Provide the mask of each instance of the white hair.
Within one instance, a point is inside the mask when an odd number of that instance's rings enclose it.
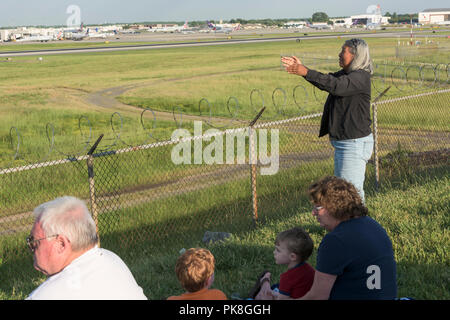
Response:
[[[344,46],[348,46],[350,51],[354,56],[354,57],[348,68],[348,71],[363,70],[368,71],[372,76],[373,72],[373,65],[371,59],[370,60],[369,48],[367,44],[363,39],[354,38],[349,40],[345,41]]]
[[[46,236],[61,234],[67,237],[71,244],[73,251],[90,248],[98,242],[98,236],[96,230],[96,225],[85,203],[80,199],[70,196],[64,196],[42,204],[35,208],[33,212],[35,219],[35,223],[39,222]]]

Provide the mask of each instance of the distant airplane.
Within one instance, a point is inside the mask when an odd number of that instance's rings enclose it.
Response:
[[[18,42],[36,41],[39,42],[47,42],[55,39],[54,38],[53,36],[33,35],[30,35],[32,36],[22,38],[15,40]]]
[[[166,33],[171,32],[169,33],[179,32],[183,32],[190,31],[190,29],[188,26],[188,22],[187,20],[183,26],[176,25],[166,26],[158,28],[152,28],[147,31],[152,32],[162,32]]]
[[[311,24],[307,23],[306,27],[318,30],[327,29],[332,29],[332,26],[331,26],[326,23],[319,23]]]
[[[232,28],[233,27],[226,26],[222,24],[215,24],[215,26],[212,22],[208,21],[207,20],[207,25],[210,29],[216,33],[226,33],[228,34],[234,31],[239,30],[241,29],[241,25],[239,24],[236,26]]]
[[[88,37],[89,31],[89,27],[86,32],[83,32],[84,27],[84,23],[81,23],[80,27],[79,29],[71,30],[65,30],[64,33],[64,38],[73,40],[78,41],[82,40]]]
[[[368,22],[366,24],[366,29],[371,30],[380,30],[381,28],[381,22],[376,23]]]

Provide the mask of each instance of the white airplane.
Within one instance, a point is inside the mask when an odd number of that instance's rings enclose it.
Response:
[[[165,26],[161,28],[150,29],[149,32],[160,32],[169,33],[180,32],[188,30],[188,23],[187,20],[183,26],[176,25],[170,26]]]
[[[64,38],[73,40],[78,41],[82,40],[88,37],[89,31],[89,29],[88,28],[86,32],[83,31],[84,27],[84,25],[82,22],[79,29],[71,30],[64,30]]]
[[[189,27],[188,22],[187,20],[180,30],[181,33],[186,34],[198,32],[200,31],[200,28],[198,27]]]
[[[332,26],[331,26],[326,23],[316,23],[314,24],[307,24],[307,27],[318,30],[331,29],[332,29]]]
[[[240,30],[241,26],[239,23],[237,26],[233,27],[226,26],[221,24],[217,24],[215,25],[209,21],[207,21],[207,24],[210,30],[214,31],[216,33],[224,33],[228,34],[234,31],[239,30]]]
[[[366,27],[367,30],[380,30],[381,28],[381,23],[377,23],[367,22]]]
[[[26,42],[31,41],[42,42],[46,42],[50,41],[55,40],[55,37],[53,36],[35,35],[30,35],[32,36],[21,38],[16,40],[16,42]]]

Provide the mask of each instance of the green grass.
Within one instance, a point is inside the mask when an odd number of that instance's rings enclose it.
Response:
[[[296,225],[302,225],[311,235],[317,248],[326,231],[320,228],[310,213],[310,205],[305,193],[307,186],[317,178],[332,171],[332,160],[282,170],[277,176],[258,177],[258,228],[253,227],[249,178],[236,176],[232,181],[177,195],[170,195],[173,190],[187,187],[182,179],[174,188],[166,187],[161,191],[151,204],[132,205],[140,196],[146,198],[145,190],[110,200],[109,206],[120,204],[121,209],[101,214],[99,224],[102,246],[119,254],[127,263],[148,297],[152,299],[162,299],[181,292],[173,270],[179,249],[198,246],[210,248],[217,260],[215,287],[223,290],[230,297],[232,293],[247,294],[259,272],[264,269],[270,269],[275,279],[284,271],[284,267],[273,265],[273,242],[278,232]],[[416,169],[416,178],[406,178],[395,171],[389,180],[385,174],[380,192],[374,193],[372,169],[369,165],[366,187],[367,203],[370,213],[387,231],[393,243],[398,269],[399,296],[409,296],[418,299],[448,299],[448,247],[450,243],[449,191],[448,166],[437,167],[434,173],[432,168],[425,169],[422,176]],[[2,239],[0,245],[4,250],[0,267],[2,278],[0,292],[0,299],[22,299],[45,278],[31,269],[31,257],[26,253],[24,241],[27,231]],[[223,243],[204,245],[201,240],[205,230],[232,232],[232,238]],[[309,262],[315,266],[316,250]]]
[[[337,69],[337,55],[343,39],[326,39],[209,47],[52,56],[45,57],[42,63],[31,57],[15,58],[9,63],[0,63],[0,163],[2,167],[28,164],[37,161],[65,158],[65,154],[86,154],[86,137],[91,135],[91,144],[102,133],[106,134],[98,150],[104,150],[156,141],[140,126],[140,110],[120,110],[96,107],[85,101],[90,93],[109,88],[138,84],[138,88],[121,95],[120,100],[131,105],[169,111],[178,105],[185,113],[198,114],[199,99],[206,97],[212,106],[212,116],[228,117],[227,100],[231,95],[239,101],[239,117],[248,121],[262,105],[257,94],[253,110],[249,95],[253,88],[260,90],[267,108],[261,120],[278,119],[322,110],[325,94],[315,91],[301,79],[289,75],[279,69],[280,55],[288,53],[325,58],[318,66],[325,72]],[[193,184],[189,177],[212,173],[213,166],[174,166],[170,160],[170,147],[96,159],[97,193],[103,197],[99,216],[102,244],[123,256],[149,298],[160,299],[181,292],[173,271],[179,249],[190,246],[204,246],[200,240],[205,230],[233,232],[233,238],[224,243],[209,245],[217,260],[216,287],[224,290],[228,296],[235,292],[245,296],[261,269],[270,268],[276,278],[284,269],[273,262],[273,241],[278,231],[302,224],[311,234],[317,247],[325,233],[310,216],[310,205],[305,194],[306,187],[319,177],[332,172],[332,159],[315,160],[281,170],[276,176],[258,177],[259,226],[252,229],[249,169],[220,175],[225,181],[218,180],[216,176]],[[441,167],[425,169],[422,179],[416,166],[402,165],[382,171],[382,191],[378,194],[368,188],[367,202],[372,215],[385,227],[393,241],[398,267],[399,295],[423,299],[448,299],[448,273],[449,217],[448,166],[445,162]],[[24,241],[32,221],[31,216],[16,221],[8,216],[18,212],[27,214],[39,203],[67,193],[87,198],[88,190],[86,161],[1,176],[0,198],[2,206],[2,229],[15,228],[17,232],[0,235],[0,299],[23,299],[45,278],[32,268],[32,260],[26,249]],[[448,133],[447,113],[426,102],[427,118],[410,111],[424,106],[419,102],[412,107],[406,103],[398,103],[395,110],[379,111],[384,126],[390,128],[400,124],[402,129],[425,129]],[[313,154],[330,147],[324,139],[317,141],[315,127],[309,132],[285,129],[280,136],[281,155]],[[373,57],[380,59],[394,55],[396,39],[368,39]],[[166,140],[177,125],[166,118],[158,121],[153,134],[159,140]],[[297,92],[302,108],[294,105],[292,91],[298,83],[306,87],[306,95],[301,91]],[[283,100],[280,89],[276,92],[274,105],[271,97],[276,88],[283,88],[287,95],[287,105],[280,111]],[[20,154],[13,163],[18,138],[11,126],[20,131]],[[442,64],[448,56],[434,53],[427,58]],[[388,94],[388,99],[405,93],[394,86]],[[119,142],[111,126],[111,120],[115,129],[123,127]],[[370,167],[367,185],[373,186],[373,173]],[[49,144],[53,130],[46,123],[53,123],[55,144]],[[192,122],[186,121],[183,126],[192,132]],[[317,126],[318,118],[303,123]],[[444,104],[449,94],[437,97]],[[111,116],[116,111],[121,111],[123,123],[117,115]],[[382,83],[375,79],[375,88],[381,88]],[[202,104],[202,115],[210,111]],[[315,252],[309,261],[315,265]],[[152,117],[145,123],[150,129]],[[87,118],[93,126],[90,133]],[[324,52],[333,54],[329,60]]]

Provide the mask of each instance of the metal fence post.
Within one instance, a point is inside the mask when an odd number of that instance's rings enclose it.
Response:
[[[263,107],[255,118],[253,119],[249,125],[249,161],[251,172],[251,183],[252,195],[252,199],[253,221],[255,226],[258,221],[258,216],[257,195],[256,181],[257,175],[257,164],[256,147],[254,141],[254,137],[256,137],[256,133],[253,127],[257,121],[261,116],[265,109],[265,107]]]
[[[93,154],[98,145],[102,139],[104,135],[102,133],[97,140],[91,148],[87,154],[88,155],[87,164],[88,171],[89,193],[91,206],[92,216],[96,226],[97,236],[98,234],[98,214],[95,194],[94,163],[94,158]],[[98,238],[98,246],[100,246],[100,238]]]
[[[384,96],[391,87],[390,85],[389,87],[384,90],[373,102],[372,104],[373,112],[373,125],[374,147],[374,154],[375,176],[375,189],[377,193],[379,190],[380,183],[379,176],[379,165],[378,144],[378,120],[377,107],[377,103],[382,96]]]

